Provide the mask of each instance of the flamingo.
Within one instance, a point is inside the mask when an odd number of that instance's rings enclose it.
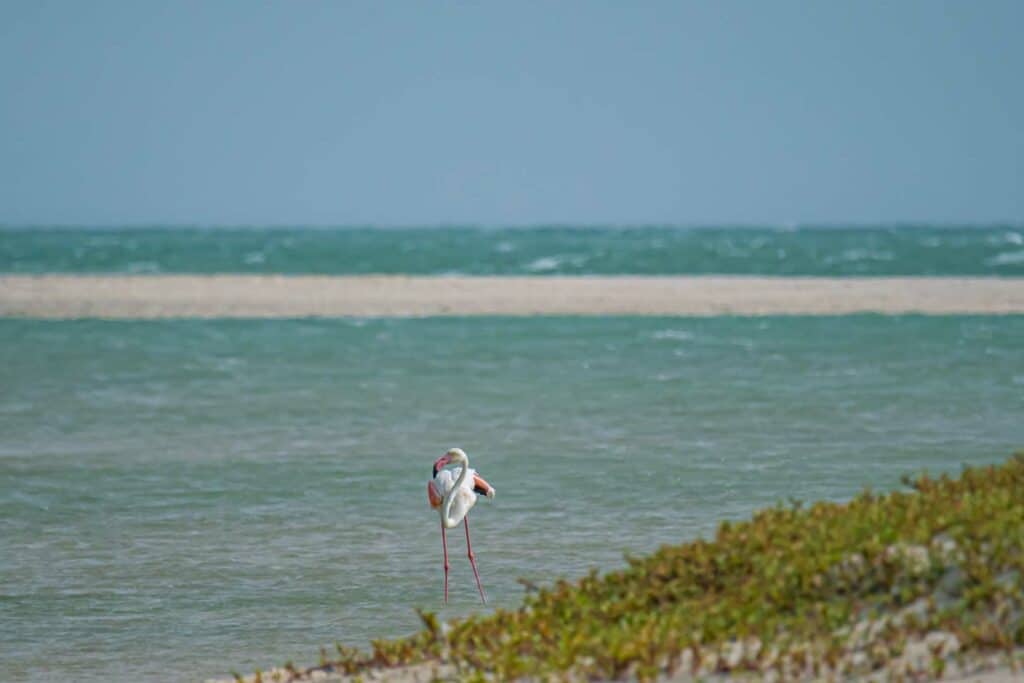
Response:
[[[447,553],[446,530],[457,527],[460,522],[465,526],[468,556],[483,603],[487,604],[471,545],[467,514],[477,501],[477,494],[482,494],[493,499],[496,493],[494,488],[469,467],[468,457],[461,448],[451,448],[433,464],[433,478],[428,482],[427,489],[430,506],[440,512],[442,543],[444,557],[444,601],[448,603],[448,579],[450,566]],[[460,467],[457,479],[453,474],[453,470],[442,469],[451,463]]]

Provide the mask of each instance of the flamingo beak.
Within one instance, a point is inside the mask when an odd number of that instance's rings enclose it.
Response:
[[[433,472],[432,476],[436,478],[438,471],[443,467],[450,462],[450,456],[446,454],[434,462],[433,468]]]

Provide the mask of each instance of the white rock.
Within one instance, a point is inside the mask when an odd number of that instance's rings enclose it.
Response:
[[[731,670],[735,670],[744,660],[744,646],[742,642],[737,641],[732,643],[727,644],[723,647],[725,663]]]

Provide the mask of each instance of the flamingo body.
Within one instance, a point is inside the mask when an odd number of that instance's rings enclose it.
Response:
[[[443,469],[438,472],[435,478],[428,483],[428,497],[431,507],[435,509],[441,509],[445,496],[451,494],[453,498],[448,519],[441,518],[447,528],[454,528],[461,522],[476,503],[478,494],[494,497],[494,489],[471,468],[460,486],[456,488],[461,472],[461,468],[455,469]]]

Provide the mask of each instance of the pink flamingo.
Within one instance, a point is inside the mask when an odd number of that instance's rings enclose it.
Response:
[[[433,478],[427,484],[429,504],[440,512],[442,541],[444,557],[444,600],[448,603],[448,579],[450,566],[447,552],[446,529],[454,528],[461,522],[465,525],[468,556],[483,603],[487,604],[475,561],[475,557],[471,545],[467,514],[477,501],[477,494],[482,494],[494,499],[495,489],[469,467],[468,456],[459,448],[451,448],[433,464]],[[457,478],[453,475],[453,471],[442,469],[451,463],[460,467]]]

